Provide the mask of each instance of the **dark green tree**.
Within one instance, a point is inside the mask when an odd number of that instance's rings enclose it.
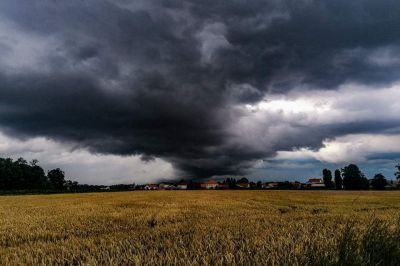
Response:
[[[60,190],[64,189],[65,182],[65,175],[63,171],[59,168],[57,168],[50,171],[49,171],[47,176],[49,180],[52,187],[52,188]]]
[[[396,179],[399,180],[400,180],[400,163],[395,166],[397,170],[395,173]]]
[[[337,189],[342,189],[343,187],[343,181],[341,175],[341,173],[339,169],[336,169],[334,173],[334,177],[336,190]]]
[[[371,184],[374,189],[381,190],[385,188],[385,187],[388,183],[386,179],[383,174],[379,173],[374,176],[375,177],[371,180]]]
[[[31,160],[29,163],[31,166],[38,166],[36,165],[40,162],[36,159]]]
[[[47,179],[43,170],[40,166],[37,165],[38,160],[33,160],[35,163],[28,164],[26,160],[22,158],[20,158],[14,161],[10,158],[0,158],[0,190],[16,190],[39,189],[46,188],[47,184],[48,184]]]
[[[249,180],[246,178],[244,177],[240,179],[236,182],[239,183],[249,183]]]
[[[358,166],[354,164],[350,164],[342,169],[343,182],[343,186],[347,189],[353,190],[368,189],[369,185],[368,181],[360,170]]]
[[[323,169],[323,180],[326,188],[332,188],[333,186],[332,179],[332,175],[331,171],[327,169]]]
[[[236,184],[237,182],[235,178],[229,178],[225,179],[224,183],[228,185],[230,189],[231,188],[236,188]]]

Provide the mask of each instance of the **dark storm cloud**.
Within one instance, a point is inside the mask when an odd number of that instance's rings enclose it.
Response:
[[[44,136],[89,148],[93,152],[129,155],[140,154],[145,161],[160,156],[191,176],[206,177],[212,174],[238,173],[250,166],[253,160],[271,155],[278,149],[290,149],[297,146],[318,147],[324,138],[336,136],[330,130],[296,130],[296,134],[268,149],[252,149],[246,144],[236,140],[229,128],[241,114],[233,109],[234,105],[257,102],[268,92],[284,92],[296,86],[325,89],[333,89],[346,82],[357,82],[369,85],[386,85],[397,81],[400,73],[400,60],[395,61],[400,45],[400,1],[255,1],[76,1],[29,1],[15,0],[0,2],[0,19],[23,39],[33,38],[44,47],[39,54],[32,50],[33,62],[11,67],[0,58],[0,125],[4,131],[21,137]],[[370,131],[369,126],[363,127],[356,124],[336,127],[337,134]],[[0,40],[0,44],[10,60],[18,56],[18,48]]]

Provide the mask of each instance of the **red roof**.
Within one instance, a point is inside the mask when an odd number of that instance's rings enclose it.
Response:
[[[214,180],[210,180],[204,183],[207,184],[217,184],[219,183]]]
[[[317,178],[311,178],[307,181],[310,183],[323,183],[322,180],[323,179]]]

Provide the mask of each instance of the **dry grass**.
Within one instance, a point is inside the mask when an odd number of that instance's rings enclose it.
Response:
[[[141,265],[168,264],[191,265],[356,265],[395,265],[400,263],[400,227],[397,223],[400,213],[400,192],[256,191],[137,191],[133,192],[22,196],[0,196],[0,265],[36,264],[55,264],[118,265],[122,264]]]

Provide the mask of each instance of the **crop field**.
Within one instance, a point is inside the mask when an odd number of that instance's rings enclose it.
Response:
[[[281,265],[400,265],[400,192],[296,191],[230,191],[140,191],[108,193],[69,194],[22,196],[0,196],[0,265],[40,264],[93,265]]]

